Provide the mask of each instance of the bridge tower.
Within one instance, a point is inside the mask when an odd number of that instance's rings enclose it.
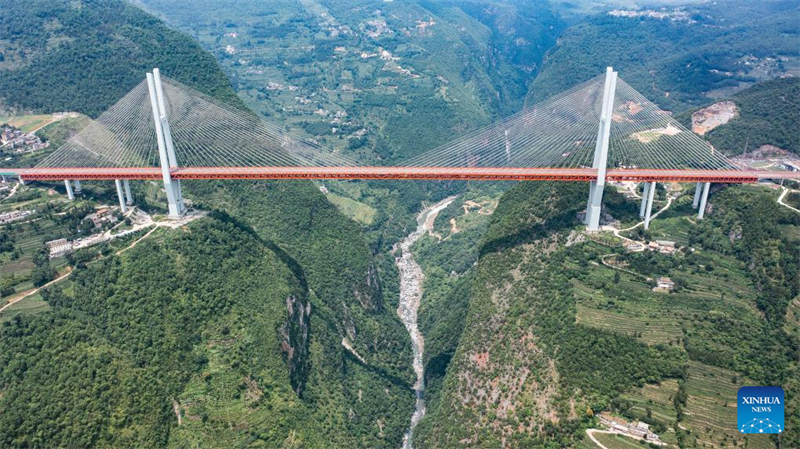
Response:
[[[601,114],[593,162],[593,168],[597,170],[597,179],[590,184],[589,198],[587,203],[586,218],[587,230],[592,231],[599,230],[600,215],[607,168],[608,151],[610,135],[610,131],[617,80],[617,74],[612,67],[608,67],[605,75],[603,102],[601,108]]]
[[[181,217],[186,211],[182,196],[180,180],[171,178],[171,169],[178,167],[168,119],[159,69],[155,68],[152,73],[147,73],[147,79],[156,130],[162,176],[169,204],[169,215],[172,219]]]

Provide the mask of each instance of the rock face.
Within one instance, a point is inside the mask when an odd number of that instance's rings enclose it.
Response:
[[[723,101],[699,110],[692,114],[692,131],[702,136],[717,127],[727,123],[739,114],[738,106],[731,101]]]
[[[293,391],[298,395],[302,394],[308,371],[308,345],[309,323],[311,312],[311,303],[305,298],[298,299],[294,294],[286,298],[286,306],[288,311],[287,320],[278,330],[278,335],[284,360],[290,371],[290,379]]]

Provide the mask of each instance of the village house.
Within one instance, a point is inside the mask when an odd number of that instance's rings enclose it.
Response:
[[[667,277],[659,277],[657,280],[657,285],[654,289],[654,291],[672,291],[674,288],[674,281]]]
[[[676,242],[663,240],[657,240],[656,242],[658,245],[658,251],[663,254],[673,254],[676,250]]]
[[[645,440],[650,441],[658,445],[663,445],[664,443],[660,442],[658,435],[650,431],[648,424],[640,421],[638,422],[628,422],[621,418],[613,416],[606,412],[604,412],[599,415],[600,421],[603,425],[607,426],[613,431],[630,436],[641,438]]]
[[[26,210],[22,211],[14,211],[0,214],[0,224],[5,224],[21,220],[36,212],[34,210]]]
[[[800,171],[800,162],[788,161],[783,161],[780,163],[780,167],[785,170],[793,172],[797,172]]]
[[[96,213],[88,215],[86,218],[92,221],[95,227],[101,227],[105,223],[115,223],[119,220],[114,214],[114,209],[110,208],[105,208],[97,211]]]
[[[64,256],[73,252],[73,246],[71,242],[63,238],[55,240],[47,242],[46,241],[46,245],[50,252],[50,259]]]
[[[49,146],[49,142],[43,142],[39,137],[34,134],[26,134],[14,127],[6,125],[0,131],[0,142],[4,146],[14,149],[16,153],[24,153],[38,150]]]

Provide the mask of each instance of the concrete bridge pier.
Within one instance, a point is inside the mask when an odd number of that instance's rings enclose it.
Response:
[[[123,188],[122,183],[118,178],[115,182],[121,212],[124,213],[127,211],[127,207],[125,202]]]
[[[610,133],[617,78],[617,73],[609,66],[606,72],[602,109],[593,162],[593,168],[597,169],[597,176],[596,181],[591,182],[588,205],[586,215],[587,231],[595,231],[599,230],[603,194],[606,175]]]
[[[698,208],[701,195],[702,195],[703,183],[697,181],[696,188],[694,195],[692,207],[696,210]]]
[[[128,181],[127,179],[123,181],[124,191],[125,193],[126,203],[129,207],[133,205],[133,200],[129,179]]]
[[[639,216],[639,217],[644,219],[648,200],[647,202],[647,200],[650,188],[650,183],[645,181],[644,185],[641,202]]]
[[[644,229],[648,230],[650,225],[652,209],[654,197],[654,194],[656,190],[656,182],[651,182],[648,192],[647,199],[646,209],[645,214]]]
[[[701,221],[704,217],[705,211],[711,183],[709,182],[705,182],[703,187],[700,202],[697,219]]]
[[[74,200],[75,198],[70,180],[66,179],[68,180],[64,180],[64,185],[65,183],[66,190],[68,197],[69,200]]]
[[[78,180],[74,180],[74,192],[76,193],[80,193],[82,190],[82,186],[80,181]]]
[[[20,176],[18,177],[20,185],[25,186],[25,182],[22,176]]]

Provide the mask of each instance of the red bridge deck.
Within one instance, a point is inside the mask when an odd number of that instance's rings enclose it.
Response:
[[[591,181],[596,179],[597,173],[594,169],[445,167],[375,167],[189,167],[171,169],[172,177],[178,179],[350,179],[465,180],[506,180],[529,181],[539,180],[568,181]],[[730,183],[755,183],[762,179],[800,179],[800,172],[777,171],[697,170],[612,169],[607,172],[607,181],[711,182]],[[161,179],[161,170],[157,167],[117,168],[77,168],[54,168],[0,169],[1,175],[21,176],[27,180],[57,181],[68,179],[92,180],[135,179]]]

